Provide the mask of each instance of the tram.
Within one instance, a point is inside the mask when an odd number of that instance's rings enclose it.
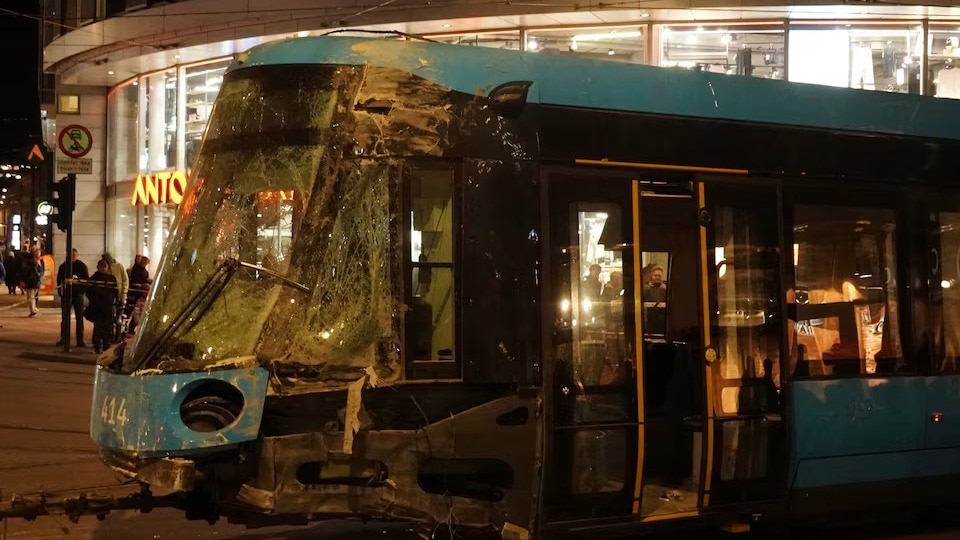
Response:
[[[257,523],[350,517],[410,522],[430,534],[472,531],[510,539],[633,534],[658,526],[741,525],[835,512],[900,508],[910,503],[952,502],[960,469],[960,175],[960,104],[946,100],[633,65],[585,58],[445,45],[424,40],[323,36],[264,43],[238,56],[227,73],[135,340],[107,351],[98,361],[90,430],[105,463],[157,493],[180,493],[187,516]]]

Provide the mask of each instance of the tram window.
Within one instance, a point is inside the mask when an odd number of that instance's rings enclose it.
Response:
[[[626,432],[621,429],[611,429],[609,430],[586,430],[576,432],[574,436],[574,449],[571,484],[571,491],[575,494],[614,492],[622,490],[624,486],[624,472],[626,468]]]
[[[794,209],[794,236],[793,255],[795,283],[786,300],[791,304],[791,374],[796,377],[855,375],[898,372],[906,369],[900,345],[897,296],[896,241],[895,211],[882,209],[797,205]]]
[[[960,373],[960,311],[960,213],[939,213],[939,222],[936,228],[934,246],[940,245],[934,258],[933,277],[933,288],[935,292],[939,289],[939,295],[933,294],[934,306],[940,310],[939,317],[942,324],[942,343],[938,344],[937,350],[943,352],[935,358],[934,368],[938,373]]]
[[[455,360],[455,343],[454,320],[455,307],[454,266],[453,256],[454,250],[454,171],[447,170],[412,170],[408,173],[409,227],[410,234],[408,262],[411,274],[408,302],[410,307],[405,320],[407,332],[407,359],[416,362],[451,362]]]
[[[779,255],[777,229],[770,226],[771,217],[750,207],[719,207],[714,210],[714,231],[715,245],[713,251],[717,306],[714,321],[720,355],[719,375],[727,381],[742,380],[745,386],[724,386],[721,393],[721,409],[724,414],[747,414],[778,410],[780,381],[779,358],[780,343],[779,304]]]
[[[610,392],[605,388],[626,384],[631,370],[628,363],[625,330],[624,298],[631,294],[625,290],[624,273],[631,271],[624,266],[620,207],[610,204],[584,204],[574,204],[570,218],[571,238],[578,243],[565,250],[569,258],[569,286],[559,300],[559,330],[571,337],[557,344],[558,377],[566,381],[562,386],[570,393],[572,409],[561,412],[559,422],[564,424],[620,421],[628,418],[627,404],[622,393]]]
[[[642,268],[641,273],[642,284],[641,297],[643,304],[643,312],[642,324],[644,338],[664,339],[666,334],[668,288],[667,290],[670,265],[670,254],[666,252],[642,252],[641,257]]]

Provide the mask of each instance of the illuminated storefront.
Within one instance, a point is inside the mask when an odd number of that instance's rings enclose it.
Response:
[[[751,20],[748,12],[725,12],[739,15],[722,19],[709,10],[634,10],[614,23],[495,27],[501,19],[485,18],[417,22],[419,34],[435,41],[458,45],[521,50],[536,54],[573,56],[681,69],[882,91],[960,98],[960,70],[953,58],[960,58],[960,21],[903,18],[892,10],[876,18],[862,16],[856,19],[792,18],[795,14]],[[185,172],[193,166],[211,110],[231,57],[221,55],[211,59],[171,66],[130,77],[110,89],[107,99],[106,219],[106,248],[127,266],[137,254],[146,254],[157,264],[176,213],[176,191],[166,191],[171,180],[181,173],[184,187],[189,179]],[[261,42],[289,37],[274,35],[229,43],[235,53]],[[406,25],[382,24],[365,28],[380,31],[410,28]],[[551,15],[557,20],[578,20],[579,14]],[[322,31],[298,31],[296,35],[320,35]],[[680,13],[689,20],[675,20]]]
[[[218,58],[197,64],[178,66],[163,71],[140,75],[111,90],[108,97],[108,127],[112,136],[108,136],[106,246],[121,263],[128,266],[139,253],[151,258],[151,271],[158,263],[179,203],[187,187],[188,171],[196,157],[204,130],[230,58]]]

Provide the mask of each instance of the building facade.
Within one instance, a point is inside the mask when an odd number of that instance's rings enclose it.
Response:
[[[460,45],[514,49],[536,54],[563,54],[650,65],[878,91],[960,98],[960,19],[960,7],[847,5],[767,6],[742,1],[737,9],[675,7],[671,1],[650,3],[646,10],[560,6],[532,1],[521,6],[436,1],[420,7],[387,3],[359,9],[354,2],[332,1],[321,7],[305,1],[242,2],[191,0],[157,5],[149,1],[112,2],[77,0],[62,3],[56,34],[48,36],[44,54],[45,69],[57,77],[56,115],[49,113],[55,134],[70,124],[87,126],[93,138],[90,173],[79,175],[74,244],[88,260],[109,249],[122,264],[129,265],[136,254],[148,254],[155,269],[176,213],[179,196],[189,183],[189,174],[224,73],[234,55],[265,41],[332,32],[398,32]],[[59,233],[53,244],[63,246]]]

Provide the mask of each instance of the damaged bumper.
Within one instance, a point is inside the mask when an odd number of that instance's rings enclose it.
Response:
[[[95,377],[90,429],[91,437],[101,448],[122,451],[137,456],[156,456],[171,452],[186,456],[224,449],[257,438],[262,416],[267,384],[268,372],[260,367],[184,373],[119,374],[98,366]]]

